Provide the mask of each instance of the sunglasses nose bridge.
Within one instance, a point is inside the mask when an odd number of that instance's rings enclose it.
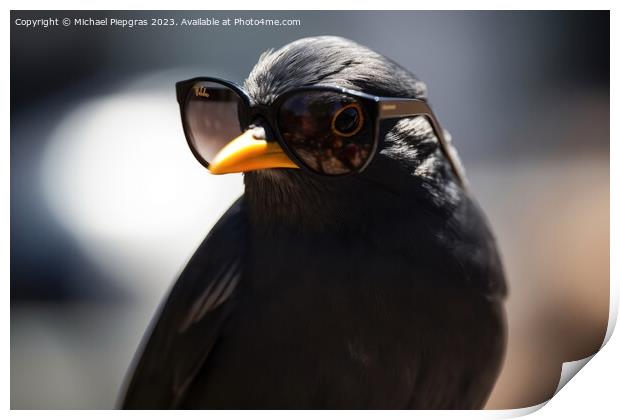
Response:
[[[269,121],[274,120],[268,117],[272,114],[270,114],[270,109],[265,106],[255,106],[252,110],[250,117],[250,123],[248,128],[262,128],[262,130],[258,130],[256,131],[258,135],[262,135],[264,140],[271,142],[275,142],[276,138],[274,130]]]

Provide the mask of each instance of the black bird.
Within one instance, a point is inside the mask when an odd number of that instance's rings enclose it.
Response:
[[[286,164],[275,164],[273,155],[235,169],[244,174],[245,192],[220,219],[190,260],[158,312],[136,358],[121,403],[122,408],[196,408],[233,409],[257,408],[322,409],[482,409],[496,381],[505,353],[504,299],[507,287],[494,237],[482,212],[464,185],[459,182],[458,157],[450,144],[444,149],[427,119],[419,116],[382,124],[383,147],[364,171],[345,177],[320,177]],[[338,86],[379,96],[426,99],[426,86],[406,69],[363,46],[343,38],[326,36],[302,39],[263,54],[245,82],[245,91],[257,107],[270,105],[282,92],[308,85]],[[273,135],[273,128],[259,117],[248,130],[257,141]]]

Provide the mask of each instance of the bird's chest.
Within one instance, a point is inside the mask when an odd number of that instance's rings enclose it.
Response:
[[[418,265],[415,249],[393,249],[371,239],[341,235],[326,235],[320,237],[302,238],[287,236],[265,238],[252,244],[244,269],[245,299],[243,305],[250,318],[248,330],[271,336],[270,342],[288,346],[292,343],[300,343],[303,347],[287,354],[303,354],[308,350],[308,357],[315,358],[318,351],[333,352],[333,355],[365,368],[380,365],[400,348],[393,344],[407,334],[413,319],[423,320],[425,305],[439,306],[440,295],[419,292],[419,283],[414,266]],[[316,360],[332,357],[328,354]],[[298,340],[288,340],[292,337],[298,337]]]
[[[469,342],[469,337],[462,331],[478,331],[473,327],[478,317],[472,309],[471,298],[448,288],[431,286],[433,279],[420,266],[428,263],[428,257],[413,248],[395,247],[368,239],[335,236],[295,238],[297,237],[255,238],[244,261],[243,288],[237,296],[237,308],[221,340],[226,358],[235,369],[252,379],[244,392],[263,402],[263,390],[276,390],[277,395],[291,395],[291,400],[306,406],[350,406],[361,400],[370,407],[401,407],[406,405],[416,381],[420,381],[420,366],[432,365],[431,357],[439,357],[457,341]]]
[[[248,254],[243,275],[248,288],[254,293],[285,297],[289,299],[299,298],[298,303],[306,302],[316,304],[331,302],[343,308],[364,303],[368,300],[376,301],[376,295],[391,288],[405,288],[412,274],[410,267],[416,251],[412,249],[399,253],[390,252],[388,245],[382,247],[373,237],[339,234],[294,235],[284,233],[280,235],[255,238]]]

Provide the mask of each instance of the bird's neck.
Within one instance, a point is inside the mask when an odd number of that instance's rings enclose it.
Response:
[[[388,224],[409,220],[417,213],[433,213],[440,218],[450,210],[445,206],[437,206],[423,186],[411,184],[405,188],[401,185],[387,185],[371,177],[356,177],[337,179],[332,182],[322,179],[318,180],[299,174],[294,169],[267,173],[248,173],[245,177],[245,200],[248,217],[258,229],[273,230],[283,229],[304,232],[344,232],[369,230]]]

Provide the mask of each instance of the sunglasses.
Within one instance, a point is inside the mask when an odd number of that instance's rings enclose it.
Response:
[[[381,120],[421,116],[425,117],[432,127],[442,150],[459,181],[463,180],[458,166],[450,151],[436,118],[426,102],[418,99],[381,97],[334,86],[305,86],[292,89],[278,96],[271,105],[252,104],[248,94],[238,84],[220,79],[201,77],[176,83],[177,100],[180,106],[183,128],[189,147],[198,161],[214,173],[243,172],[256,169],[280,167],[289,168],[302,168],[312,173],[331,177],[348,175],[362,172],[371,162],[384,141],[379,134]],[[274,139],[268,139],[254,131],[252,124],[262,118],[273,130]]]

